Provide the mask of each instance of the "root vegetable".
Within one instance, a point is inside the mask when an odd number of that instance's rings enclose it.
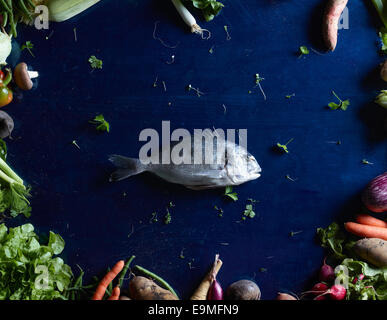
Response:
[[[329,51],[334,51],[336,47],[337,43],[338,31],[338,25],[340,17],[348,2],[348,0],[328,0],[324,16],[323,25],[323,35],[326,46]]]
[[[384,221],[373,217],[369,215],[363,214],[361,214],[356,217],[356,222],[360,223],[361,224],[372,226],[387,228],[387,222]]]
[[[284,293],[278,293],[276,300],[298,300],[297,298],[292,295]]]
[[[326,260],[324,258],[324,263],[320,270],[319,275],[319,280],[323,282],[330,282],[334,280],[335,275],[334,270],[330,265],[326,264]]]
[[[192,33],[200,34],[203,39],[208,39],[211,37],[211,33],[207,30],[202,28],[197,24],[196,20],[189,11],[182,3],[181,0],[171,0],[179,14],[183,20],[190,28]]]
[[[200,284],[199,286],[193,294],[190,299],[191,300],[206,300],[208,295],[209,290],[213,281],[214,277],[216,277],[222,265],[222,261],[218,258],[215,262],[212,268]]]
[[[387,241],[375,238],[371,238],[367,239],[363,239],[356,242],[354,246],[354,250],[360,257],[364,259],[368,262],[380,268],[387,267]]]
[[[161,287],[153,281],[145,277],[140,276],[136,276],[129,282],[129,294],[131,299],[138,300],[179,300],[176,295],[165,289]]]
[[[159,283],[166,289],[175,296],[176,299],[171,299],[174,300],[178,300],[178,296],[171,286],[163,279],[150,271],[140,266],[136,265],[135,268],[144,274],[151,278],[155,280]]]
[[[106,290],[109,285],[119,273],[120,273],[124,266],[124,261],[122,260],[118,262],[117,262],[113,268],[108,272],[100,282],[92,298],[92,300],[102,300],[102,299],[105,294]],[[119,293],[115,288],[112,296],[114,301],[115,300],[119,300],[116,298],[117,292],[119,297]]]
[[[352,222],[349,222],[344,224],[345,228],[347,231],[360,237],[367,238],[378,238],[383,240],[387,240],[387,228],[383,228],[379,227],[371,226],[364,225]]]
[[[6,64],[6,60],[10,54],[12,50],[11,37],[3,30],[3,32],[0,32],[0,65],[4,65]]]
[[[260,300],[261,294],[261,292],[259,288],[255,282],[248,280],[240,280],[238,281],[233,283],[227,288],[226,293],[226,300]]]

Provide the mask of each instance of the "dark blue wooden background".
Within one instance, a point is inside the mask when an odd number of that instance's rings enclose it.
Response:
[[[200,12],[194,12],[202,26],[213,31],[210,41],[190,34],[169,1],[153,0],[106,0],[68,22],[50,25],[48,32],[23,27],[17,40],[20,44],[28,40],[34,43],[35,59],[24,50],[20,57],[41,72],[38,89],[5,108],[16,120],[15,141],[9,141],[9,162],[33,188],[31,223],[42,233],[52,230],[61,234],[66,242],[64,257],[71,266],[78,264],[84,268],[88,277],[101,274],[118,260],[135,254],[137,263],[163,276],[184,298],[188,298],[211,264],[217,252],[225,262],[218,280],[225,286],[241,278],[255,279],[261,288],[263,299],[272,299],[279,290],[300,292],[315,275],[325,254],[315,240],[316,228],[357,213],[360,208],[359,194],[367,181],[386,170],[387,151],[384,124],[387,111],[373,104],[377,91],[386,87],[378,76],[377,66],[384,59],[378,55],[377,45],[379,20],[369,1],[349,1],[349,29],[340,31],[338,47],[333,54],[320,55],[313,52],[304,58],[298,58],[298,49],[302,44],[321,51],[320,29],[323,0],[276,1],[262,0],[223,0],[226,6],[219,17],[209,23],[200,20]],[[161,130],[161,120],[170,120],[173,128],[248,128],[248,150],[256,157],[263,169],[262,178],[236,188],[240,198],[239,202],[228,202],[222,196],[223,190],[196,192],[164,182],[146,174],[113,185],[107,179],[113,169],[106,157],[113,153],[136,156],[141,145],[138,141],[139,132],[146,127]],[[97,133],[88,121],[101,112],[111,124],[111,133]],[[332,90],[352,103],[347,111],[331,111],[325,106],[333,100]],[[250,197],[260,201],[256,206],[257,218],[239,223],[246,201]],[[273,151],[273,145],[295,138],[289,146],[290,153],[281,155]],[[170,200],[176,205],[172,210],[172,224],[162,224],[165,207]],[[103,60],[103,69],[92,71],[87,60],[92,54]],[[266,102],[254,86],[256,72],[266,79],[261,83],[267,95]],[[159,21],[157,35],[170,45],[179,44],[175,49],[166,48],[152,37],[155,21]],[[184,89],[189,83],[207,93],[200,98]],[[159,211],[159,223],[149,224],[151,214]],[[225,212],[223,218],[218,217],[213,205],[221,206]],[[225,24],[233,39],[226,41]],[[297,179],[294,183],[284,177],[288,174]],[[362,165],[362,159],[368,159],[373,165]],[[17,218],[12,224],[26,222],[24,218]],[[291,231],[303,231],[293,237],[288,236]],[[175,63],[168,65],[171,55],[175,55]],[[77,30],[78,42],[74,40],[73,27]],[[166,82],[167,92],[163,91],[161,80]],[[157,75],[159,87],[152,87]],[[80,145],[80,151],[72,143],[73,139]],[[178,258],[183,248],[185,259]],[[295,97],[288,99],[284,96],[294,93]],[[341,146],[329,142],[341,140]],[[228,108],[224,115],[223,103]]]

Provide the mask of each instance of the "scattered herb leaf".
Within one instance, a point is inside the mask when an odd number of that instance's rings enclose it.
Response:
[[[91,67],[94,69],[102,69],[103,65],[103,61],[97,58],[95,58],[97,57],[93,55],[88,59],[88,63],[89,62]]]
[[[230,198],[234,201],[237,201],[238,199],[237,193],[236,192],[232,192],[233,190],[232,186],[228,186],[225,188],[225,192],[224,194],[225,196]]]
[[[102,114],[98,115],[92,120],[89,122],[96,125],[96,130],[101,131],[109,132],[110,130],[110,126],[109,122],[107,122]]]

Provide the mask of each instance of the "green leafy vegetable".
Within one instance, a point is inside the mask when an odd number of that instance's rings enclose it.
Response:
[[[24,43],[21,47],[21,51],[25,50],[26,48],[32,56],[35,57],[32,51],[32,50],[34,47],[33,43],[30,41],[26,41],[25,44]]]
[[[8,229],[4,224],[0,224],[0,300],[42,300],[65,299],[66,290],[72,282],[73,275],[70,267],[59,257],[54,257],[63,251],[65,244],[63,239],[57,234],[50,232],[49,237],[48,244],[44,245],[40,243],[39,238],[34,232],[34,228],[31,224],[27,224]]]
[[[347,110],[348,106],[350,105],[350,101],[348,100],[344,100],[346,101],[341,100],[333,90],[332,93],[339,101],[339,104],[332,102],[331,101],[328,105],[331,110],[335,110],[340,109],[344,111]]]
[[[103,65],[103,61],[97,58],[95,58],[97,57],[93,55],[88,59],[90,60],[88,60],[90,64],[93,69],[102,69]]]
[[[0,213],[4,215],[4,214],[9,213],[12,217],[16,217],[17,215],[22,214],[26,217],[30,217],[31,211],[30,203],[28,199],[30,196],[29,189],[25,187],[23,181],[8,165],[5,161],[6,151],[6,146],[3,141],[0,145],[1,154],[0,159]]]
[[[186,0],[184,1],[192,3],[195,8],[202,10],[203,15],[206,21],[210,21],[214,19],[214,17],[218,15],[224,6],[221,2],[214,0]]]
[[[232,186],[228,186],[225,188],[225,192],[224,194],[225,196],[230,198],[234,201],[237,201],[238,199],[237,193],[236,192],[232,192],[233,190]]]
[[[100,131],[104,131],[109,132],[110,130],[110,123],[105,120],[103,115],[101,114],[99,115],[98,115],[92,120],[89,122],[96,125],[96,130]]]

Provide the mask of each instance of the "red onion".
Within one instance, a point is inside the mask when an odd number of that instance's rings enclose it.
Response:
[[[221,286],[217,281],[216,278],[212,283],[208,293],[208,300],[223,300],[223,290]]]
[[[218,253],[215,257],[215,261],[214,263],[212,275],[212,279],[213,279],[210,287],[208,293],[207,299],[210,300],[223,300],[223,290],[220,284],[217,282],[215,272],[215,268],[218,262],[219,258],[219,254]]]
[[[365,206],[370,210],[377,213],[383,212],[387,211],[387,171],[381,175],[378,176],[371,181],[367,186],[362,195],[362,200]]]

